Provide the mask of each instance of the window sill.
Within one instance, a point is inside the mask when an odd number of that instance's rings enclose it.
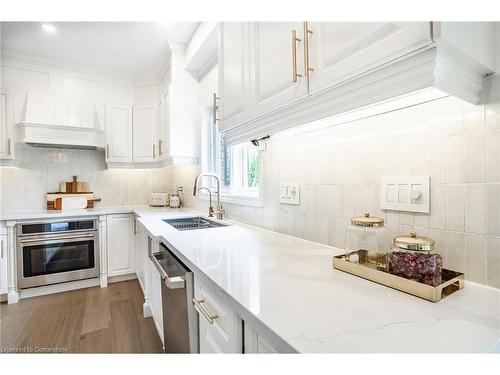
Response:
[[[261,196],[257,196],[248,194],[249,195],[241,194],[232,194],[222,192],[221,199],[223,203],[235,204],[239,205],[255,207],[263,207],[263,201]],[[201,193],[200,191],[199,198],[205,201],[209,201],[208,193],[205,192]],[[212,194],[212,202],[215,207],[216,204],[216,194]]]

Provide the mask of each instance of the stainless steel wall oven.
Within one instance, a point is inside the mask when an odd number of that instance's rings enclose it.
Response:
[[[21,289],[70,281],[99,277],[99,252],[98,219],[93,217],[79,219],[42,221],[21,223],[17,224],[17,265],[18,287]]]

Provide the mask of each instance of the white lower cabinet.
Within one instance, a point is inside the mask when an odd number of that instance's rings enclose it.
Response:
[[[280,353],[270,342],[265,336],[256,330],[250,325],[245,322],[244,329],[244,350],[245,354],[267,354]]]
[[[135,255],[134,221],[135,219],[133,214],[118,214],[116,215],[107,215],[107,236],[108,270],[108,277],[132,274],[135,273]]]
[[[135,218],[135,266],[137,278],[144,293],[146,289],[145,276],[145,264],[147,253],[147,245],[148,237],[144,227],[137,221],[137,218]]]
[[[242,330],[242,321],[235,311],[230,308],[219,294],[195,277],[195,306],[198,312],[199,318],[200,353],[243,353]]]
[[[2,234],[0,237],[0,295],[8,293],[8,280],[7,275],[8,271],[7,252],[7,236]]]

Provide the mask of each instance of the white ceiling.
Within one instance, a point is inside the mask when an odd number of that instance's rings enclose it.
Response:
[[[198,25],[198,22],[176,22],[162,24],[150,22],[50,22],[58,31],[54,34],[50,34],[43,31],[40,22],[1,22],[2,51],[10,51],[20,54],[29,56],[55,60],[69,64],[85,65],[131,73],[155,69],[163,50],[168,41],[187,44]]]

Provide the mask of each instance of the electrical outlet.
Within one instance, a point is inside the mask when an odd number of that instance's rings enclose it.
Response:
[[[279,198],[279,202],[283,204],[298,205],[300,204],[300,188],[298,182],[280,182]]]

